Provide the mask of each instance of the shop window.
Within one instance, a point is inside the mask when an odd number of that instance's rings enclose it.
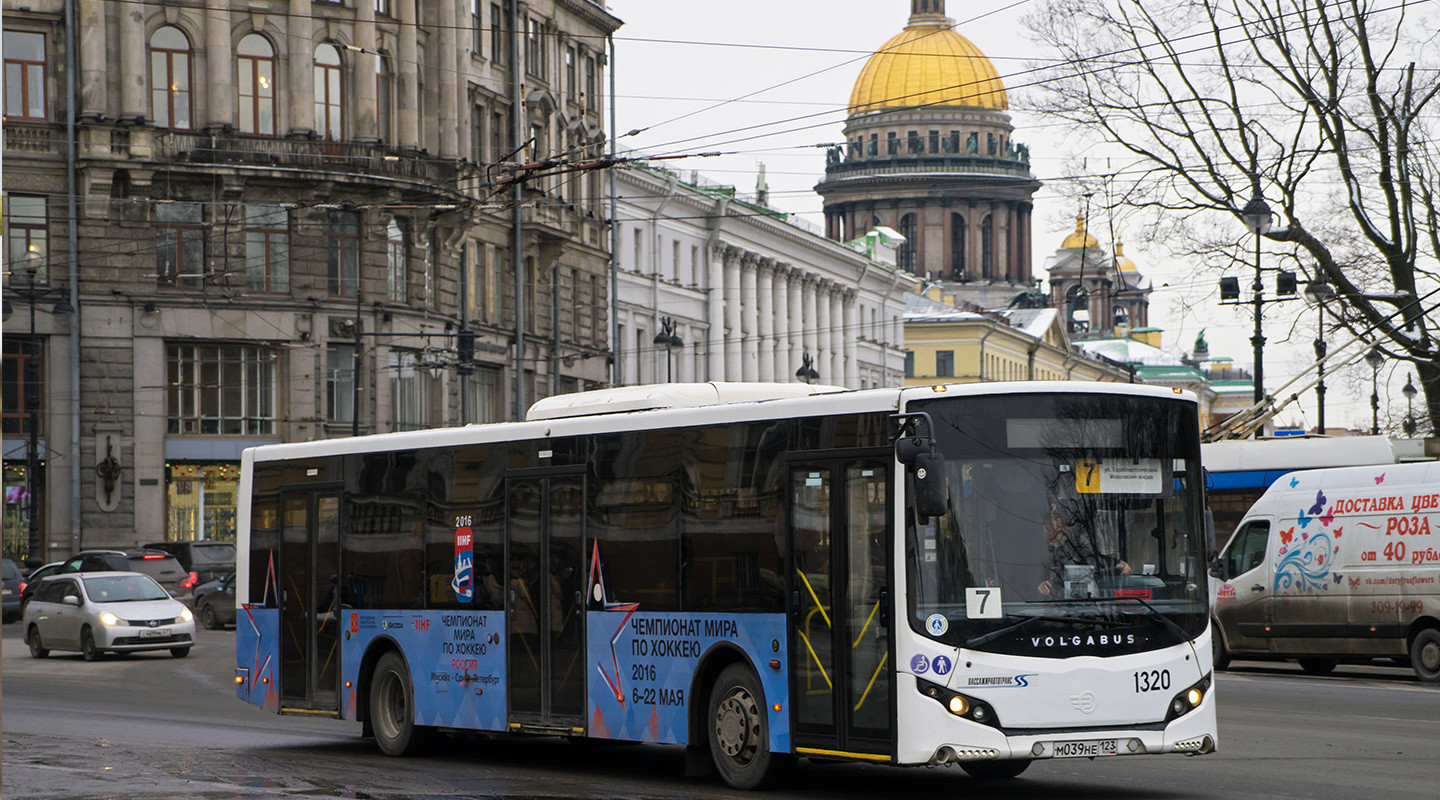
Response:
[[[169,433],[184,435],[272,435],[276,432],[277,383],[276,378],[277,361],[275,351],[268,348],[237,345],[170,344],[167,348],[167,412]]]
[[[237,502],[239,483],[239,464],[211,464],[175,463],[168,466],[167,487],[167,528],[165,534],[167,541],[211,540],[234,541],[236,536]]]

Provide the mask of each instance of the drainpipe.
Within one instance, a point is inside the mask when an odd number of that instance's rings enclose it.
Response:
[[[524,287],[522,241],[524,181],[517,180],[514,189],[512,216],[512,262],[515,286],[515,354],[514,358],[515,380],[515,419],[523,420],[525,412],[525,350]],[[513,145],[518,148],[523,140],[523,93],[521,81],[523,66],[520,62],[519,29],[519,0],[509,0],[510,28],[508,43],[510,60]]]
[[[70,407],[71,497],[71,522],[72,554],[82,550],[82,506],[81,428],[80,303],[78,285],[78,228],[79,220],[78,197],[76,113],[75,75],[78,67],[75,37],[75,23],[74,0],[65,0],[64,9],[67,59],[66,80],[67,193],[69,284],[70,304],[73,310],[70,316],[70,340],[69,347],[71,380]],[[49,554],[42,557],[49,562]]]
[[[979,381],[983,383],[986,379],[985,372],[985,342],[998,329],[998,325],[994,320],[989,320],[990,329],[985,335],[981,337],[979,344]]]
[[[619,240],[618,217],[618,201],[615,166],[611,166],[607,171],[609,175],[610,227],[611,248],[609,269],[610,275],[610,294],[609,298],[611,385],[617,387],[621,385],[621,366],[619,355],[621,344],[618,340],[618,258]],[[611,161],[616,157],[616,101],[615,50],[613,34],[607,36],[609,57],[610,121],[609,150]]]

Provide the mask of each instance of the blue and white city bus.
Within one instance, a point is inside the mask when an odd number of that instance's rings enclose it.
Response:
[[[956,764],[978,777],[1014,777],[1036,759],[1212,752],[1217,741],[1202,523],[1202,480],[1195,398],[1177,390],[1132,385],[1028,382],[845,391],[800,385],[702,384],[635,387],[554,397],[533,405],[526,421],[253,448],[243,458],[239,535],[237,696],[271,712],[356,720],[388,755],[419,753],[436,730],[528,733],[686,745],[690,771],[714,771],[739,789],[763,785],[799,757],[906,765]]]

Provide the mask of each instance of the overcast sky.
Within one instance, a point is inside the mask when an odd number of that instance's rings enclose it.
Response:
[[[824,150],[813,145],[841,141],[846,102],[867,56],[905,26],[910,0],[728,0],[718,3],[683,0],[609,0],[609,9],[625,22],[615,38],[619,145],[653,154],[726,152],[722,157],[688,159],[667,163],[688,179],[692,172],[753,195],[759,164],[764,163],[773,207],[800,214],[817,227],[823,224],[820,199],[812,189],[824,173]],[[1138,243],[1126,245],[1125,253],[1158,288],[1151,298],[1150,325],[1164,329],[1163,349],[1175,354],[1190,350],[1203,327],[1213,355],[1228,355],[1246,369],[1251,363],[1253,319],[1246,309],[1219,306],[1215,275],[1196,276],[1194,264],[1172,263],[1164,252],[1146,252]],[[1068,198],[1065,175],[1083,156],[1092,172],[1108,171],[1103,153],[1049,120],[1011,110],[1015,141],[1030,145],[1033,172],[1044,184],[1035,196],[1033,266],[1038,277],[1046,259],[1074,227],[1076,202]],[[980,47],[1006,83],[1013,108],[1024,91],[1019,75],[1039,54],[1022,21],[1038,4],[1029,0],[949,0],[947,11],[960,33]],[[1272,391],[1311,364],[1316,312],[1297,301],[1266,306],[1266,386]],[[1370,423],[1368,367],[1328,381],[1327,425],[1369,428]],[[1382,418],[1390,401],[1397,418],[1404,415],[1405,366],[1388,365],[1381,371]],[[1279,422],[1314,426],[1314,390],[1280,414]],[[1111,251],[1107,222],[1093,217],[1090,228]],[[1121,222],[1116,225],[1118,238],[1137,243],[1140,237]],[[1248,297],[1249,277],[1241,276]],[[1274,287],[1267,277],[1267,297]]]

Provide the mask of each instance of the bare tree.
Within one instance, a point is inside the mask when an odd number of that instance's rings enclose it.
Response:
[[[1440,83],[1437,9],[1415,0],[1281,2],[1277,0],[1052,0],[1028,20],[1031,31],[1058,56],[1034,94],[1036,110],[1075,123],[1085,133],[1136,157],[1138,177],[1114,203],[1151,212],[1182,252],[1246,260],[1237,224],[1248,201],[1263,194],[1279,217],[1268,246],[1297,261],[1308,276],[1335,287],[1329,322],[1376,343],[1389,357],[1411,362],[1422,386],[1431,431],[1440,430],[1440,342],[1436,310],[1440,292],[1440,155],[1433,140]]]

